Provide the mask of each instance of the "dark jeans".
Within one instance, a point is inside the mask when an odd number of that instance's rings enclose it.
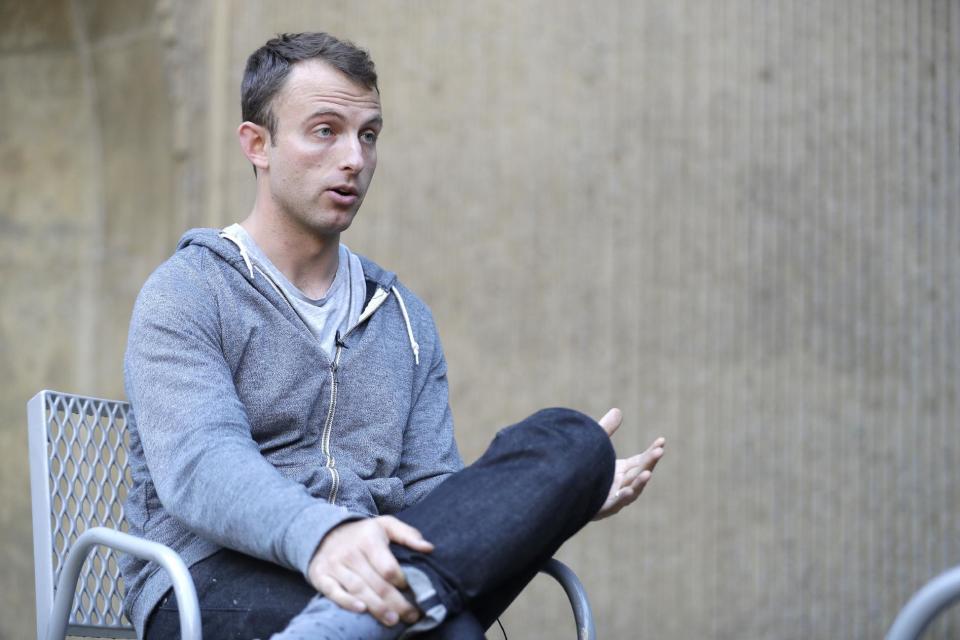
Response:
[[[415,527],[436,546],[431,554],[423,554],[395,544],[390,548],[401,563],[416,566],[430,577],[448,613],[447,622],[424,638],[480,638],[562,544],[590,520],[603,504],[612,481],[615,457],[609,438],[594,420],[575,411],[548,408],[500,432],[480,459],[447,479],[419,503],[395,515]],[[265,638],[283,629],[316,593],[300,574],[226,549],[190,567],[200,602],[204,639],[213,640]],[[178,637],[179,627],[175,598],[171,591],[152,613],[146,627],[145,640],[167,640]]]

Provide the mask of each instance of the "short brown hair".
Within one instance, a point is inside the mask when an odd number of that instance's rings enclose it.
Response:
[[[319,59],[329,64],[352,80],[370,89],[378,90],[375,66],[368,52],[347,41],[343,41],[323,32],[291,33],[280,34],[252,53],[247,60],[241,88],[242,119],[266,127],[273,139],[276,133],[277,121],[271,109],[272,100],[282,87],[293,66],[299,62],[311,59]]]

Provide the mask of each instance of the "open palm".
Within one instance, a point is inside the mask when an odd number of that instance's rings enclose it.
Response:
[[[594,519],[598,520],[615,514],[637,499],[652,476],[653,470],[663,455],[666,442],[665,437],[658,437],[643,452],[628,458],[617,459],[613,481],[607,498]],[[622,423],[622,414],[618,408],[610,409],[598,422],[611,437]]]

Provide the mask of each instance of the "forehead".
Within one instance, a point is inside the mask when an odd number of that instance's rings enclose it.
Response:
[[[327,63],[320,60],[307,60],[295,64],[276,98],[275,113],[282,118],[284,113],[296,117],[302,112],[314,112],[318,107],[330,108],[366,117],[380,114],[380,103],[378,91],[356,82]]]

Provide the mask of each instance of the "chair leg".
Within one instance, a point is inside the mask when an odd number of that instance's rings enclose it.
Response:
[[[583,584],[571,569],[556,559],[550,559],[541,571],[553,577],[560,583],[568,597],[572,606],[578,634],[578,640],[596,640],[596,633],[592,610]]]

